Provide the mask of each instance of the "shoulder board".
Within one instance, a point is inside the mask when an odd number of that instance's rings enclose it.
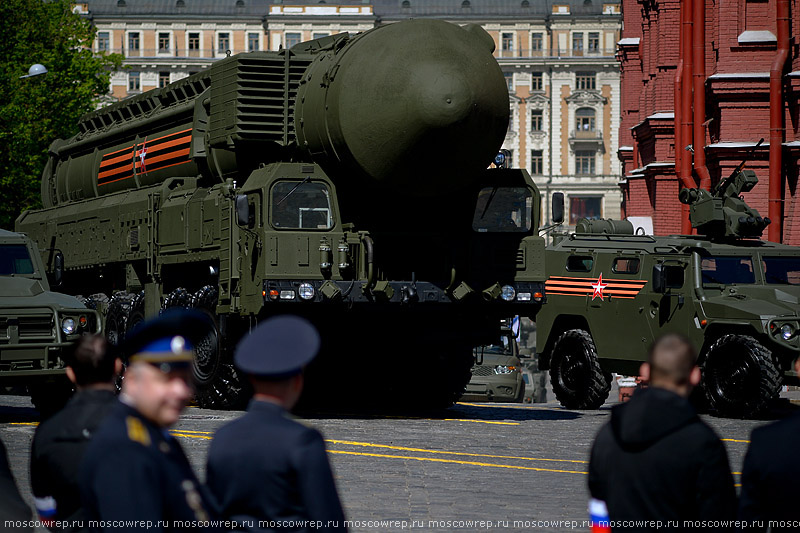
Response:
[[[144,424],[137,418],[129,415],[126,419],[126,423],[128,435],[131,441],[137,442],[145,446],[150,446],[151,442],[150,436]]]

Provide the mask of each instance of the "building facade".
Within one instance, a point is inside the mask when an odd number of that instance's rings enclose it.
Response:
[[[618,47],[621,64],[622,110],[619,157],[623,164],[623,213],[630,217],[651,218],[655,234],[687,233],[687,211],[678,201],[678,191],[685,186],[709,188],[728,176],[744,158],[751,157],[747,168],[755,171],[760,183],[744,196],[748,203],[773,220],[764,236],[771,240],[800,245],[800,206],[796,200],[800,144],[798,114],[800,99],[800,60],[796,44],[790,44],[800,21],[797,0],[736,0],[720,3],[679,0],[623,0],[624,33]]]
[[[79,10],[92,19],[98,30],[96,50],[123,53],[127,69],[113,75],[111,91],[112,100],[159,87],[200,70],[230,53],[287,48],[300,42],[340,32],[355,33],[409,18],[436,18],[459,24],[480,24],[496,41],[496,56],[508,82],[511,122],[503,147],[512,153],[512,165],[528,169],[542,191],[545,207],[543,224],[550,221],[550,198],[553,192],[564,192],[568,226],[581,217],[619,218],[621,199],[619,184],[622,166],[615,156],[619,149],[620,85],[619,68],[615,55],[621,29],[620,0],[387,0],[335,2],[292,0],[245,0],[231,1],[163,0],[141,4],[132,0],[98,0],[76,5]]]

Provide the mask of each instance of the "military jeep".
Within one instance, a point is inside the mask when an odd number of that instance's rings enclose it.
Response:
[[[703,377],[701,389],[710,409],[720,416],[747,417],[757,416],[779,392],[782,384],[797,384],[798,377],[791,367],[800,349],[800,248],[754,239],[769,222],[745,204],[738,194],[752,189],[758,179],[747,170],[711,192],[684,188],[680,201],[690,204],[692,224],[702,235],[657,237],[635,232],[630,221],[580,220],[573,234],[559,236],[547,252],[547,303],[537,316],[537,346],[543,346],[539,368],[549,369],[554,394],[568,408],[589,409],[600,407],[609,395],[612,372],[636,376],[654,338],[671,331],[687,336],[698,351]]]
[[[0,230],[0,386],[27,385],[37,409],[47,411],[64,400],[70,389],[64,373],[63,350],[83,333],[99,333],[101,324],[97,312],[89,309],[77,298],[51,291],[37,246],[24,234]],[[61,255],[54,250],[54,262],[58,266]]]

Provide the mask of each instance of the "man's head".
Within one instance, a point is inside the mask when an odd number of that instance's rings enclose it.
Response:
[[[183,309],[167,310],[159,316],[140,325],[125,339],[122,350],[129,360],[129,365],[122,388],[123,400],[139,411],[141,415],[160,427],[166,427],[175,423],[193,394],[191,382],[194,347],[209,338],[214,326],[206,315],[197,311]]]
[[[291,409],[299,399],[303,386],[303,369],[318,353],[321,341],[319,334],[311,323],[300,317],[286,315],[271,318],[262,323],[249,335],[242,340],[237,348],[234,359],[236,365],[251,381],[257,398],[278,403],[287,409]]]
[[[700,369],[696,365],[697,355],[693,347],[687,338],[678,334],[666,334],[657,339],[651,346],[648,356],[648,362],[642,364],[640,371],[642,378],[649,381],[651,386],[668,389],[683,396],[688,397],[694,387],[700,383],[701,377]]]
[[[105,338],[100,335],[87,335],[80,338],[65,354],[65,360],[67,365],[66,372],[67,377],[75,384],[78,390],[93,388],[113,389],[116,376],[122,371],[122,362],[107,350],[107,344]]]

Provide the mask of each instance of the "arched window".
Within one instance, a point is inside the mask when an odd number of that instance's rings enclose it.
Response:
[[[596,122],[595,118],[596,114],[595,110],[590,108],[581,108],[576,110],[575,114],[576,118],[576,132],[579,134],[583,133],[596,132]]]
[[[402,7],[405,8],[410,8],[411,4],[410,1],[406,0],[404,0],[402,3]]]
[[[466,9],[471,7],[469,0],[464,0],[461,5],[462,8]]]

